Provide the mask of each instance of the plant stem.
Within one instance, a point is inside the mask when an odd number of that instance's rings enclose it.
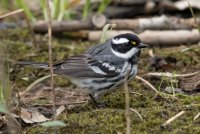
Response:
[[[53,97],[53,104],[54,104],[53,106],[54,120],[56,119],[56,103],[55,105],[56,101],[56,96],[54,86],[54,78],[53,73],[54,75],[53,69],[52,54],[52,27],[51,12],[49,4],[49,0],[46,0],[47,13],[48,23],[48,42],[49,50],[48,48],[49,52],[49,64],[50,68],[51,82],[51,86]]]
[[[131,126],[130,113],[130,99],[128,87],[128,77],[130,73],[130,69],[127,73],[127,74],[125,78],[124,84],[125,96],[125,108],[126,122],[126,134],[130,134],[131,130]]]

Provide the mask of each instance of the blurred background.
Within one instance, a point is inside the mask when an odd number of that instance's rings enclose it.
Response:
[[[53,51],[53,62],[57,62],[74,55],[81,54],[90,47],[116,35],[123,33],[132,33],[137,34],[144,43],[151,47],[142,51],[138,67],[138,76],[146,80],[147,83],[140,79],[135,79],[129,83],[131,115],[131,133],[200,133],[200,112],[200,108],[199,104],[200,98],[200,44],[200,0],[49,0],[52,21]],[[113,133],[120,134],[125,133],[126,127],[124,112],[125,102],[123,89],[102,97],[102,100],[106,102],[106,108],[101,109],[97,109],[91,104],[88,96],[75,90],[78,89],[66,78],[59,76],[55,76],[56,104],[56,117],[65,124],[56,123],[48,128],[40,123],[53,119],[53,103],[49,77],[45,77],[49,74],[49,71],[25,66],[16,65],[16,62],[21,61],[49,62],[48,49],[48,34],[47,11],[46,0],[0,0],[0,103],[0,132],[5,133],[53,133],[52,126],[65,126],[58,129],[58,133],[95,133],[102,134]],[[167,120],[180,112],[184,114],[172,123],[162,125]]]

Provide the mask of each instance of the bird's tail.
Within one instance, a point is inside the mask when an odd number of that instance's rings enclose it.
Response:
[[[39,68],[49,69],[49,65],[46,63],[33,62],[25,61],[20,61],[15,64],[17,65],[29,65],[34,67]]]

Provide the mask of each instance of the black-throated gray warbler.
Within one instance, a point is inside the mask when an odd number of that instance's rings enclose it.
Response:
[[[128,70],[129,72],[128,81],[134,78],[137,72],[137,64],[141,49],[147,47],[147,45],[143,44],[137,36],[133,34],[128,33],[126,34],[121,34],[112,38],[108,40],[104,43],[97,45],[91,48],[81,55],[73,56],[61,62],[57,63],[53,65],[54,73],[64,75],[68,77],[73,83],[82,89],[82,91],[88,93],[92,99],[96,104],[100,104],[96,100],[98,96],[113,90],[119,85],[124,82]],[[33,65],[37,67],[45,68],[49,68],[48,64],[42,63],[24,62],[20,62],[20,64]]]

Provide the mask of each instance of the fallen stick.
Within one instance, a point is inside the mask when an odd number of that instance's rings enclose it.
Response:
[[[183,29],[190,29],[198,27],[193,18],[186,19],[175,17],[168,17],[164,15],[157,17],[148,18],[128,19],[113,19],[107,20],[107,18],[103,15],[94,15],[91,19],[83,21],[78,20],[68,21],[53,21],[52,24],[52,32],[63,32],[67,31],[86,30],[93,30],[102,29],[102,27],[106,24],[117,24],[116,30],[131,30],[138,31],[140,32],[148,29],[159,30],[163,30],[170,29],[174,30]],[[39,21],[33,24],[33,28],[35,32],[47,32],[47,22],[45,21]],[[197,19],[197,22],[200,23],[200,19]]]
[[[130,30],[139,31],[143,31],[147,29],[152,30],[162,30],[171,29],[175,30],[180,29],[191,29],[197,27],[197,26],[194,19],[192,18],[186,19],[175,17],[170,17],[163,15],[162,16],[149,18],[130,19],[118,19],[108,20],[108,24],[109,23],[113,24],[112,23],[117,25],[116,29]],[[200,19],[197,19],[197,23],[200,23]]]
[[[93,18],[86,20],[79,20],[63,21],[52,21],[52,32],[59,32],[72,31],[83,30],[100,29],[106,24],[107,20],[105,16],[101,14],[97,14],[93,16],[91,17]],[[39,21],[33,24],[33,28],[35,32],[47,32],[48,27],[47,26],[47,21]]]
[[[149,30],[142,33],[138,35],[143,42],[149,45],[153,45],[154,46],[159,45],[176,46],[174,45],[187,44],[196,43],[200,42],[200,40],[199,33],[197,29],[192,29],[194,30],[178,30],[174,31],[170,30],[162,31],[155,31]],[[100,38],[101,31],[89,31],[88,36],[88,40],[91,41],[98,41]],[[108,33],[108,38],[110,38],[116,35],[127,32],[128,33],[133,33],[132,31],[126,30],[112,30],[112,31]],[[177,36],[174,36],[175,35]]]
[[[152,44],[156,45],[160,44],[160,45],[164,44],[170,46],[184,44],[198,43],[200,40],[199,31],[196,29],[192,29],[194,30],[176,30],[170,31],[172,30],[160,31],[151,31],[149,30],[144,32],[140,34],[139,35],[139,36],[144,43],[148,44]]]

